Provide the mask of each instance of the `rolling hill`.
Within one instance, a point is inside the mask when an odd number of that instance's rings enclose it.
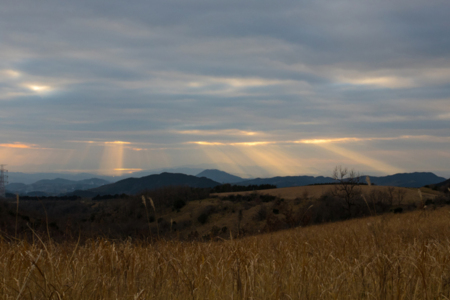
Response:
[[[436,190],[441,190],[446,191],[446,189],[450,189],[450,179],[448,179],[444,181],[436,184],[432,184],[428,185],[431,189]]]
[[[242,181],[237,183],[239,185],[255,185],[268,184],[275,185],[279,188],[286,187],[303,186],[313,184],[318,184],[331,183],[335,181],[330,177],[326,177],[320,176],[316,177],[312,176],[289,176],[283,177],[277,176],[279,177],[267,178],[257,178],[255,179]]]
[[[372,183],[379,185],[386,186],[409,187],[421,187],[426,185],[435,184],[441,182],[446,179],[438,176],[433,173],[429,172],[415,172],[413,173],[400,173],[381,177],[369,176]],[[365,176],[363,176],[361,182],[365,182]]]
[[[226,183],[235,183],[244,181],[244,179],[240,177],[236,176],[220,170],[214,169],[207,169],[196,175],[198,177],[205,177],[215,181],[223,184]]]
[[[415,172],[413,173],[402,173],[385,176],[369,176],[372,183],[378,185],[385,186],[408,187],[416,187],[418,188],[426,185],[435,184],[443,181],[446,179],[429,172]],[[286,187],[302,186],[314,184],[318,184],[331,183],[335,182],[333,178],[320,176],[316,177],[310,176],[289,176],[283,177],[277,176],[279,177],[267,178],[259,178],[235,183],[241,185],[251,185],[270,184],[275,185],[279,188]],[[365,183],[366,179],[366,175],[360,177],[360,182]]]
[[[6,187],[7,191],[11,193],[23,195],[32,195],[47,196],[51,195],[54,196],[67,193],[72,192],[76,190],[84,190],[98,187],[110,183],[104,179],[93,178],[76,181],[60,178],[55,179],[50,179],[40,180],[36,182],[31,184],[15,183],[8,184]]]
[[[199,177],[177,173],[162,173],[157,175],[151,175],[139,178],[129,178],[110,184],[84,191],[76,191],[70,194],[73,195],[77,195],[85,197],[100,195],[126,194],[131,195],[136,194],[144,190],[148,190],[170,186],[186,186],[200,188],[207,188],[219,185],[220,183],[204,177]]]

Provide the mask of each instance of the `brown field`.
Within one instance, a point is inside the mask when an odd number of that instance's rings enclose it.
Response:
[[[200,237],[210,235],[213,226],[220,228],[226,227],[228,230],[226,234],[221,234],[222,237],[229,236],[229,230],[236,236],[238,231],[238,212],[242,211],[243,214],[241,223],[241,227],[247,234],[258,234],[266,231],[266,221],[255,221],[254,217],[261,207],[265,207],[270,214],[274,206],[273,202],[255,204],[236,201],[223,200],[223,198],[232,195],[248,195],[255,193],[262,195],[271,195],[286,199],[286,203],[296,211],[300,210],[304,205],[305,200],[313,201],[330,192],[336,186],[330,185],[319,185],[315,186],[309,186],[282,188],[277,189],[254,191],[225,193],[215,194],[217,198],[193,201],[190,202],[178,212],[169,211],[159,216],[167,220],[171,220],[179,224],[191,222],[191,225],[184,229],[178,227],[178,237],[186,238],[191,231],[197,231]],[[417,188],[403,188],[395,187],[394,191],[402,190],[406,193],[402,204],[411,204],[419,206],[422,201]],[[368,197],[371,191],[381,191],[386,192],[390,187],[382,186],[361,186],[362,193]],[[427,189],[421,188],[423,201],[434,198],[442,193],[430,193],[435,191]],[[209,209],[213,211],[205,224],[201,224],[196,220],[200,214]],[[157,226],[152,223],[152,228]],[[301,199],[297,201],[293,200]]]
[[[318,198],[325,194],[330,192],[330,190],[334,188],[334,185],[314,185],[312,186],[305,186],[281,188],[265,190],[227,193],[213,194],[222,197],[232,195],[242,194],[242,195],[254,193],[255,192],[262,195],[267,194],[290,200],[298,198],[304,198],[305,194],[309,198]],[[405,203],[415,203],[421,201],[417,188],[410,188],[394,187],[395,190],[403,190],[406,192],[405,199]],[[424,199],[433,199],[436,195],[440,195],[443,193],[426,188],[420,188]],[[363,194],[367,194],[373,190],[386,191],[390,188],[387,186],[363,186],[360,186]]]
[[[229,241],[215,242],[197,242],[161,241],[152,243],[127,241],[121,242],[101,239],[89,241],[81,245],[74,243],[57,243],[47,240],[40,242],[37,236],[34,243],[3,238],[0,242],[0,299],[450,299],[450,210],[445,207],[437,210],[412,212],[398,215],[393,214],[295,229]]]

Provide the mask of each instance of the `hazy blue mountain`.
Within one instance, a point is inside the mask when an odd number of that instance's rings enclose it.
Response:
[[[411,187],[416,187],[418,188],[426,185],[435,184],[442,182],[446,180],[446,178],[440,177],[430,172],[416,172],[412,173],[400,173],[392,175],[378,177],[374,176],[369,176],[372,183],[383,186]],[[365,176],[362,176],[362,182],[365,182]]]
[[[155,175],[163,173],[173,173],[177,174],[179,173],[187,175],[195,175],[204,170],[203,168],[185,167],[179,167],[177,168],[163,168],[144,171],[137,172],[132,174],[134,178],[135,177],[141,177],[149,175]],[[144,175],[140,176],[138,176],[142,174]]]
[[[421,187],[425,185],[434,184],[444,181],[446,179],[429,172],[415,172],[413,173],[404,173],[385,176],[369,176],[372,183],[382,186],[413,187]],[[239,185],[251,185],[270,184],[275,185],[280,188],[283,187],[302,186],[312,184],[319,184],[335,182],[333,178],[320,176],[316,177],[310,176],[287,176],[285,177],[260,178],[238,182]],[[366,174],[365,176],[361,176],[360,182],[365,183]]]
[[[9,172],[8,177],[9,183],[23,183],[29,185],[41,180],[65,179],[67,180],[76,181],[87,180],[92,178],[96,178],[105,180],[109,182],[115,182],[131,177],[129,176],[138,177],[142,177],[155,174],[159,174],[164,172],[177,173],[181,173],[189,175],[195,175],[204,170],[204,168],[184,167],[178,168],[164,168],[149,170],[144,170],[132,173],[133,174],[126,174],[118,176],[110,176],[88,173],[31,173],[13,172]]]
[[[102,179],[94,178],[87,179],[78,181],[74,181],[61,178],[57,178],[55,179],[48,179],[40,180],[32,184],[14,183],[8,184],[6,188],[8,192],[17,193],[21,195],[30,195],[30,193],[43,193],[46,195],[54,195],[65,194],[77,190],[84,190],[101,186],[110,183]]]
[[[52,194],[50,194],[40,191],[31,191],[26,194],[26,196],[35,197],[43,197],[52,196]]]
[[[205,177],[220,183],[234,183],[243,181],[244,179],[240,177],[215,169],[207,169],[196,175],[198,177]]]
[[[6,185],[6,187],[5,187],[7,191],[14,192],[24,190],[26,190],[28,186],[26,184],[22,183],[13,183]]]
[[[86,179],[96,178],[105,180],[109,182],[116,181],[116,177],[112,176],[106,176],[88,173],[79,173],[75,174],[69,173],[30,173],[12,172],[8,172],[8,183],[23,183],[28,185],[32,184],[41,180],[64,179],[73,181],[88,180]]]
[[[178,173],[162,173],[157,175],[151,175],[139,178],[129,178],[110,184],[80,192],[76,191],[70,194],[83,196],[87,197],[87,196],[123,194],[130,194],[128,195],[136,194],[144,190],[149,189],[149,190],[169,186],[187,186],[201,188],[213,187],[219,185],[219,183],[207,178],[203,177],[200,178],[195,176]]]

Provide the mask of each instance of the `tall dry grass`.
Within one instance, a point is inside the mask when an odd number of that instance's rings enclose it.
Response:
[[[57,243],[36,239],[35,244],[24,241],[8,241],[3,238],[0,242],[0,299],[7,299],[450,299],[450,210],[445,208],[429,212],[419,211],[401,215],[388,215],[284,231],[276,233],[228,241],[203,243],[195,242],[161,241],[152,244],[138,241],[91,240],[82,245],[75,243]]]

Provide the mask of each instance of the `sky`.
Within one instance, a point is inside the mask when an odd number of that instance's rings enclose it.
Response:
[[[415,0],[363,1],[359,0],[307,1],[226,0],[104,1],[2,0],[0,12],[0,164],[6,164],[9,172],[88,172],[109,175],[121,175],[141,170],[184,167],[217,168],[244,177],[261,177],[295,175],[329,176],[338,164],[372,176],[426,171],[450,178],[450,0]]]

